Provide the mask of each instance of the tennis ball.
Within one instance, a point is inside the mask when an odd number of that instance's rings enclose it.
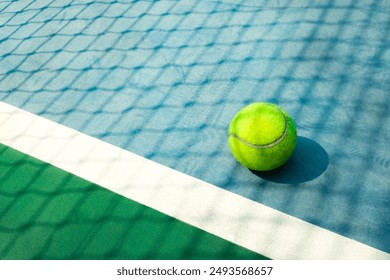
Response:
[[[256,102],[245,107],[237,113],[231,122],[228,129],[228,141],[231,152],[238,162],[250,169],[256,171],[265,171],[275,169],[284,164],[291,156],[295,148],[297,140],[297,134],[294,122],[285,110],[274,104],[262,102]]]

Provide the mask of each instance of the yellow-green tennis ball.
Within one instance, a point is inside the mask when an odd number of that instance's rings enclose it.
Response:
[[[259,102],[248,105],[238,112],[231,122],[228,131],[228,140],[230,149],[237,161],[251,170],[260,171],[265,171],[277,168],[284,164],[291,156],[295,148],[297,140],[297,134],[294,122],[285,110],[278,106],[270,103]]]

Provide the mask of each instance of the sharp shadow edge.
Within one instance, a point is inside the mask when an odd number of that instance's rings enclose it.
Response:
[[[263,179],[274,182],[286,184],[296,184],[310,181],[318,177],[326,171],[329,163],[329,156],[323,147],[316,142],[308,138],[299,136],[297,140],[297,144],[294,152],[290,159],[282,166],[274,170],[268,171],[257,171],[251,170],[252,173]]]

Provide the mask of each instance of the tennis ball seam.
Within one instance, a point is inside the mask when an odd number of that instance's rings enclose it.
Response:
[[[286,115],[280,110],[278,109],[283,116],[285,121],[285,128],[282,134],[279,138],[272,142],[268,144],[259,145],[257,144],[253,144],[248,142],[237,135],[233,133],[229,133],[228,137],[232,137],[235,138],[244,144],[250,147],[257,149],[263,149],[272,147],[276,145],[282,141],[284,139],[288,132],[288,119]]]

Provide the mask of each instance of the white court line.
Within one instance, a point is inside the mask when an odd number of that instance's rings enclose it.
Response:
[[[244,247],[274,259],[390,259],[390,254],[376,249],[308,223],[195,178],[179,172],[92,137],[4,103],[0,102],[0,142],[8,146],[39,159],[140,203]]]

